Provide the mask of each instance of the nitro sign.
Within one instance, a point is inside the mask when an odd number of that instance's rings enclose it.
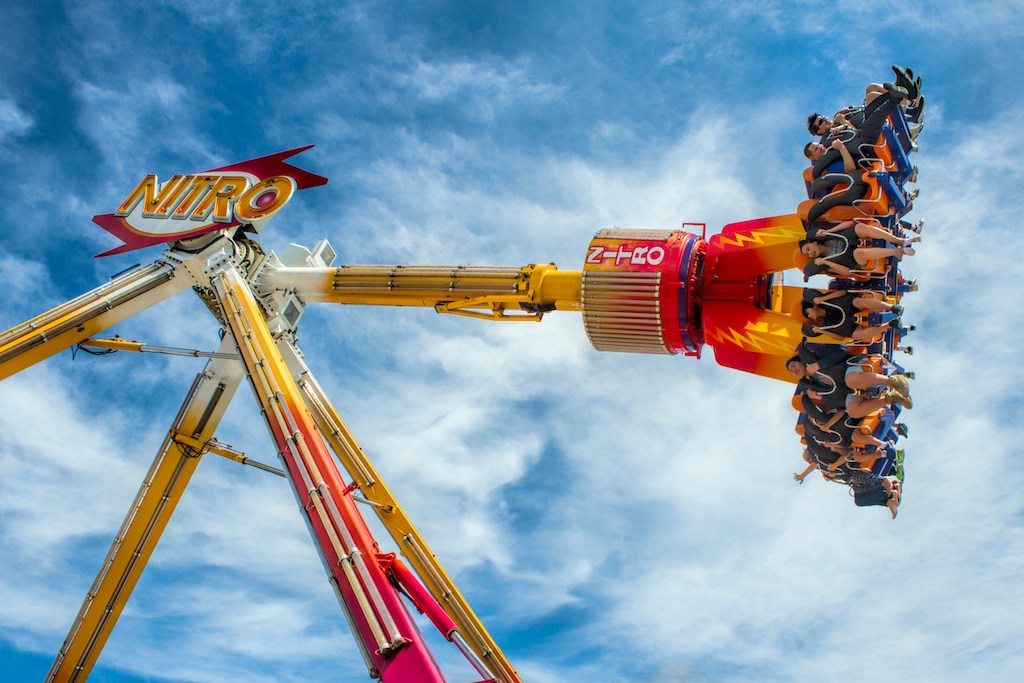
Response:
[[[235,176],[195,175],[176,175],[162,185],[158,185],[157,175],[147,175],[113,215],[126,218],[133,227],[149,234],[173,234],[181,230],[181,226],[167,225],[163,219],[172,218],[205,224],[211,221],[218,223],[252,222],[269,216],[288,201],[295,189],[295,182],[287,176],[273,176],[261,181],[254,176],[248,174]]]
[[[114,213],[94,216],[93,221],[122,240],[124,245],[98,255],[103,256],[132,250],[156,244],[172,242],[245,224],[260,228],[287,203],[296,190],[325,184],[327,179],[287,164],[283,160],[308,149],[311,145],[195,174],[173,176],[162,185],[155,174],[146,175],[125,199]]]
[[[656,266],[661,264],[667,254],[663,245],[657,244],[653,246],[620,244],[612,247],[605,245],[592,243],[589,248],[586,264],[600,265],[606,262],[619,266],[626,264],[642,266]]]

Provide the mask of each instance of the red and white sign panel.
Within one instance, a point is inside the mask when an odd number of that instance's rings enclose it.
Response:
[[[103,256],[125,252],[157,244],[167,243],[245,224],[261,225],[287,203],[295,191],[326,184],[328,179],[288,164],[284,160],[313,147],[309,145],[194,174],[175,175],[161,184],[155,174],[146,175],[113,213],[94,216],[92,221],[123,241],[122,245],[98,255]]]

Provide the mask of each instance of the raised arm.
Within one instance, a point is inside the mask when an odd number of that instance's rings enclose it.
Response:
[[[843,170],[849,172],[856,169],[856,165],[854,160],[848,149],[846,147],[841,141],[837,140],[832,142],[831,148],[838,150],[843,160]]]
[[[802,484],[805,478],[812,472],[819,468],[817,466],[815,463],[811,463],[806,467],[804,471],[798,474],[794,473],[793,477],[798,484]]]
[[[825,258],[818,258],[813,262],[817,265],[825,266],[828,270],[831,273],[837,277],[844,278],[848,278],[851,274],[851,270],[847,267],[833,262]]]
[[[814,297],[812,301],[816,305],[841,297],[847,294],[848,292],[844,290],[831,290],[826,294]]]

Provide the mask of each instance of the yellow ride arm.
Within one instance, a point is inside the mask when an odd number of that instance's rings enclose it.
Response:
[[[189,278],[177,276],[173,265],[159,261],[120,275],[109,282],[0,334],[0,381],[123,320],[193,285]]]
[[[334,268],[278,268],[256,278],[255,287],[263,291],[281,290],[294,292],[303,302],[433,307],[439,312],[502,320],[539,320],[544,312],[552,310],[580,310],[581,285],[582,277],[580,271],[558,271],[553,264],[535,265],[521,267],[366,265],[345,265]]]

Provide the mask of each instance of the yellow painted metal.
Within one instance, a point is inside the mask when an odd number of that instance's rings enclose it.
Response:
[[[581,310],[582,271],[560,271],[552,266],[534,266],[534,270],[530,276],[530,288],[537,303],[553,303],[557,310]]]
[[[144,345],[140,342],[123,339],[119,337],[104,339],[87,339],[80,342],[81,346],[92,348],[120,351],[142,352]]]
[[[257,468],[283,477],[287,476],[285,472],[279,469],[251,459],[244,453],[236,450],[214,439],[203,441],[179,433],[176,438],[179,443],[188,445],[204,453],[210,453],[241,464]]]
[[[498,320],[537,320],[548,310],[580,310],[581,273],[577,271],[558,271],[554,264],[535,265],[521,267],[366,265],[346,265],[335,268],[279,268],[256,280],[256,289],[293,291],[302,301],[350,304],[432,307],[441,312]]]
[[[399,633],[392,617],[381,605],[380,594],[368,572],[363,552],[374,552],[372,547],[360,548],[338,513],[332,495],[337,495],[342,487],[336,486],[332,492],[324,479],[335,475],[340,481],[340,473],[322,471],[305,440],[304,433],[317,440],[321,438],[300,391],[275,344],[258,305],[237,270],[229,266],[214,275],[212,280],[258,401],[269,426],[278,443],[283,460],[290,461],[289,474],[297,491],[301,490],[306,498],[298,500],[304,514],[318,519],[328,538],[329,548],[321,546],[311,524],[308,529],[321,550],[320,554],[330,580],[372,676],[376,676],[377,669],[355,624],[354,611],[343,597],[339,582],[344,579],[354,596],[363,621],[372,633],[379,655],[386,655],[406,641],[406,637]],[[326,443],[311,445],[329,458]],[[334,553],[334,559],[328,560],[328,549]]]
[[[59,652],[46,680],[58,682],[83,681],[87,678],[157,543],[243,376],[243,367],[237,360],[213,359],[197,376],[135,499]],[[234,340],[227,338],[221,343],[221,351],[227,353],[234,349]]]
[[[190,278],[175,276],[175,267],[167,263],[158,262],[124,274],[99,287],[0,334],[0,380],[12,375],[121,321],[187,288],[192,284]]]
[[[207,352],[195,349],[188,349],[176,347],[166,347],[150,345],[135,341],[127,340],[118,336],[113,338],[101,339],[90,338],[79,342],[79,346],[86,348],[95,348],[116,351],[127,351],[145,353],[157,353],[180,356],[195,357],[237,359],[237,354],[219,354],[215,352]]]
[[[792,286],[778,286],[778,294],[772,298],[780,302],[778,307],[774,309],[781,313],[789,313],[798,307],[800,302],[803,300],[804,288]]]
[[[246,370],[233,354],[233,341],[229,335],[217,356],[197,378],[156,458],[60,650],[47,681],[80,681],[88,677],[203,453],[214,452],[245,463],[245,456],[219,446],[211,437]],[[522,267],[489,267],[343,266],[339,268],[280,268],[262,283],[262,290],[293,290],[302,300],[354,304],[434,307],[439,312],[502,320],[538,320],[550,310],[580,310],[581,272],[557,270],[553,264]],[[353,439],[327,398],[306,373],[297,399],[307,404],[312,418],[371,503],[426,587],[458,626],[459,634],[481,663],[506,683],[517,683],[521,680]],[[81,296],[0,334],[0,380],[192,286],[193,278],[177,273],[173,258],[133,270]],[[92,347],[134,351],[166,350],[119,338],[110,340],[89,340]],[[246,286],[236,271],[230,267],[218,275],[221,296]],[[290,369],[260,366],[276,391],[292,382]],[[393,624],[379,623],[380,643],[386,648],[393,632]],[[344,568],[360,572],[360,557]],[[253,300],[246,316],[261,315]],[[373,587],[353,574],[348,581]],[[288,343],[287,357],[301,358]],[[351,623],[352,617],[339,593],[338,598]],[[263,400],[265,411],[275,408]],[[322,516],[329,512],[326,508],[315,511]],[[373,614],[368,602],[363,611]],[[332,539],[340,548],[343,539]],[[304,443],[295,444],[304,453]]]
[[[303,360],[297,349],[288,340],[279,340],[278,349],[293,374],[316,424],[347,472],[358,485],[361,493],[371,502],[376,513],[426,587],[455,623],[470,647],[483,663],[505,683],[520,683],[521,679],[415,527],[353,436]]]

